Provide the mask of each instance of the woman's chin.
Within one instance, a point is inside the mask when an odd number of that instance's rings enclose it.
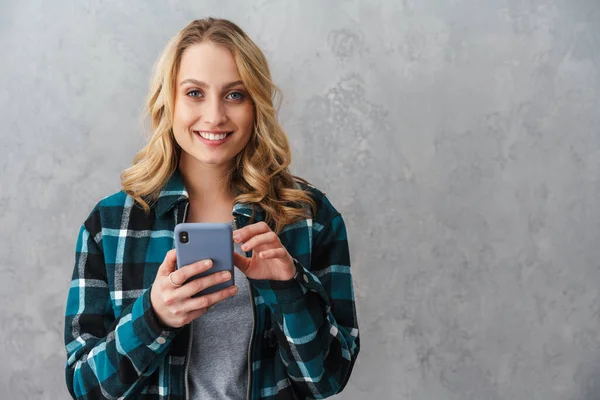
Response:
[[[231,165],[234,160],[235,156],[229,155],[219,155],[213,154],[209,155],[205,154],[198,154],[188,153],[189,156],[194,159],[196,163],[207,166],[214,167],[218,167]]]

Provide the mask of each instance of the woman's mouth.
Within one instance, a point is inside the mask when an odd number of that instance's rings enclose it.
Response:
[[[196,135],[198,137],[204,142],[208,144],[219,144],[224,142],[233,132],[219,132],[197,131],[193,131]]]

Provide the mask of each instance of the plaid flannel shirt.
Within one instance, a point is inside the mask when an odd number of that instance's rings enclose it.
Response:
[[[176,171],[163,189],[149,216],[122,191],[102,199],[94,208],[80,229],[76,246],[75,265],[67,300],[65,321],[66,369],[67,387],[75,399],[117,398],[160,399],[187,399],[187,368],[191,339],[190,325],[176,329],[163,329],[151,307],[150,288],[168,250],[174,248],[174,226],[184,221],[189,201],[181,175]],[[325,398],[340,392],[346,384],[359,351],[359,337],[346,231],[342,217],[321,192],[310,186],[303,186],[317,202],[318,212],[310,218],[286,226],[279,236],[284,246],[292,256],[298,273],[291,281],[249,280],[253,306],[254,328],[249,349],[249,399],[282,399]],[[233,212],[239,227],[265,219],[260,207],[246,204],[235,204]]]

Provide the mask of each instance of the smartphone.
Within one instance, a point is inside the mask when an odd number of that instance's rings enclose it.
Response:
[[[195,295],[196,297],[216,292],[234,285],[234,272],[232,226],[226,223],[181,223],[176,225],[174,231],[177,260],[177,267],[178,269],[201,260],[212,259],[213,265],[209,270],[191,277],[186,283],[192,280],[218,272],[227,271],[231,272],[231,279],[205,289]]]

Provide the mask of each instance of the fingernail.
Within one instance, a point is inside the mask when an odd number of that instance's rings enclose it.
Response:
[[[212,262],[211,260],[206,260],[205,262],[204,260],[204,265],[206,266],[210,266]]]
[[[229,291],[232,295],[233,294],[237,293],[237,288],[238,287],[234,286],[230,288]]]
[[[239,242],[240,238],[239,234],[235,234],[233,235],[233,239],[235,242]]]
[[[247,244],[243,244],[241,247],[242,250],[245,251],[248,249],[248,245]]]
[[[223,272],[222,274],[221,272],[221,277],[224,279],[229,279],[230,277],[230,273],[228,272]]]

